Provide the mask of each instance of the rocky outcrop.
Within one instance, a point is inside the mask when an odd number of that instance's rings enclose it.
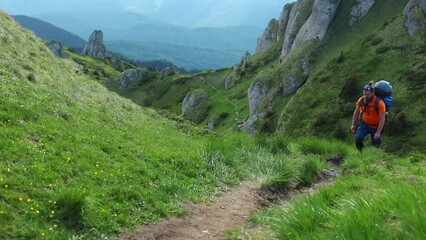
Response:
[[[294,75],[289,76],[287,81],[284,82],[283,87],[283,94],[284,96],[288,96],[294,93],[301,87],[305,84],[309,76],[309,67],[307,61],[302,57],[300,60],[300,65],[302,73],[303,74],[299,77],[293,76]]]
[[[375,3],[377,1],[373,0],[356,0],[355,4],[354,5],[351,10],[350,14],[351,18],[350,18],[348,23],[350,27],[354,27],[368,12]]]
[[[166,67],[163,71],[162,70],[163,76],[168,77],[173,75],[177,73],[175,72],[177,72],[175,68],[171,67]]]
[[[261,109],[260,106],[261,103],[268,93],[270,89],[270,84],[265,82],[259,81],[254,81],[250,86],[248,92],[249,106],[250,114],[248,119],[242,124],[240,128],[244,131],[252,134],[256,134],[256,129],[255,125],[257,121],[263,119],[266,114],[266,109]]]
[[[91,35],[88,43],[85,47],[81,55],[87,56],[98,57],[104,57],[112,55],[106,50],[106,49],[103,38],[103,32],[100,30],[95,30]]]
[[[120,86],[123,88],[127,88],[131,86],[137,85],[141,85],[139,84],[143,83],[143,79],[144,71],[139,69],[128,69],[122,73],[119,79],[120,79]]]
[[[290,3],[292,4],[286,4],[283,9],[280,15],[278,27],[277,40],[278,42],[282,42],[284,40],[286,29],[288,24],[291,11],[294,5],[294,3]]]
[[[422,14],[426,14],[426,0],[410,0],[404,9],[403,13],[406,17],[407,15],[407,20],[405,24],[407,27],[408,33],[412,36],[414,35],[416,31],[425,26],[424,18],[424,15]]]
[[[289,18],[285,32],[281,56],[281,59],[285,58],[292,49],[293,44],[297,34],[302,26],[306,21],[310,15],[312,10],[313,0],[298,0],[291,9],[290,13]]]
[[[256,53],[260,52],[266,49],[272,44],[276,42],[277,42],[277,36],[279,23],[277,19],[273,19],[271,20],[270,20],[268,25],[259,38],[258,37],[256,48]]]
[[[233,88],[236,84],[236,79],[234,75],[235,74],[231,74],[227,75],[227,76],[225,80],[225,89],[229,89]]]
[[[327,32],[329,26],[331,22],[335,15],[337,9],[340,3],[340,0],[315,0],[313,7],[312,12],[310,16],[306,22],[299,31],[296,37],[292,46],[292,49],[296,48],[305,42],[313,39],[322,40],[325,36]]]
[[[221,113],[215,116],[210,120],[209,120],[207,124],[207,128],[210,130],[214,130],[217,126],[218,125],[226,118],[228,117],[228,113]]]
[[[246,51],[242,56],[240,61],[241,63],[244,62],[248,61],[250,59],[251,55],[249,51]]]
[[[182,116],[187,119],[195,123],[198,123],[202,121],[207,115],[210,108],[210,104],[208,96],[203,90],[194,90],[196,91],[188,92],[182,103]]]
[[[64,51],[64,45],[63,47],[62,43],[54,41],[50,41],[47,43],[47,47],[56,55],[62,58],[68,58],[68,56]]]

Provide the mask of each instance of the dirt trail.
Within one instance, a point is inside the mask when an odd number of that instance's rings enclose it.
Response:
[[[245,182],[230,191],[225,192],[214,201],[196,205],[193,204],[188,206],[190,214],[184,217],[178,218],[174,217],[152,225],[144,226],[135,234],[124,236],[120,239],[127,240],[145,239],[148,240],[168,240],[211,239],[224,239],[224,231],[244,225],[248,222],[249,215],[255,211],[261,208],[261,198],[258,193],[260,189],[260,183]]]
[[[311,186],[301,188],[296,186],[283,192],[272,189],[262,189],[259,182],[243,182],[237,187],[233,188],[228,191],[223,193],[214,201],[201,204],[191,204],[187,206],[190,215],[181,218],[176,217],[170,218],[159,223],[140,227],[137,233],[122,236],[121,240],[172,240],[211,239],[218,240],[225,239],[224,234],[226,230],[248,225],[249,219],[249,215],[253,213],[266,205],[296,196],[301,195],[307,192],[313,191],[322,186],[331,184],[335,178],[341,175],[340,164],[345,160],[341,158],[330,158],[326,160],[330,165],[332,169],[323,172],[319,175]]]

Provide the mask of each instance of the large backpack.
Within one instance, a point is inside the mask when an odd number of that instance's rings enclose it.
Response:
[[[389,82],[384,80],[381,80],[375,84],[374,87],[376,98],[375,104],[374,107],[377,112],[378,112],[378,104],[380,100],[383,100],[385,104],[386,110],[385,112],[387,113],[391,110],[393,102],[392,95],[393,90],[392,86]],[[365,101],[363,97],[361,104],[364,105]]]

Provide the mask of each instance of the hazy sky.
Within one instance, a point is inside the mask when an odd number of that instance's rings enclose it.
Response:
[[[238,25],[248,25],[262,27],[266,26],[268,22],[271,18],[278,18],[282,9],[285,4],[295,0],[0,0],[0,8],[13,15],[26,15],[42,19],[51,14],[62,14],[68,18],[71,14],[76,17],[90,14],[94,15],[111,14],[107,16],[112,16],[127,13],[152,20],[190,27],[201,27],[205,26],[218,27]]]

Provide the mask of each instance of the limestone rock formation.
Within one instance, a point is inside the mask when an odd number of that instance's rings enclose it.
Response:
[[[111,55],[107,50],[104,43],[103,36],[103,32],[100,30],[95,30],[91,35],[88,43],[85,47],[81,55],[87,56],[98,57],[105,57]]]
[[[292,4],[286,4],[283,9],[280,15],[278,27],[277,40],[278,42],[282,42],[284,40],[286,29],[288,24],[291,11],[294,5],[294,3],[290,3]]]
[[[228,117],[228,113],[220,113],[215,116],[210,120],[209,120],[207,124],[207,128],[210,130],[214,130],[217,126],[219,124],[227,117]]]
[[[68,58],[68,56],[64,51],[64,45],[63,47],[62,43],[54,41],[50,41],[47,43],[47,47],[56,55],[63,58]]]
[[[260,81],[255,80],[250,86],[248,92],[249,105],[250,115],[248,119],[244,122],[240,128],[242,130],[252,134],[256,133],[255,123],[263,118],[266,114],[266,109],[260,109],[260,105],[262,101],[270,90],[270,84],[266,82]]]
[[[283,94],[284,96],[288,96],[296,92],[299,88],[303,86],[307,80],[309,76],[309,67],[307,62],[303,57],[299,59],[300,63],[300,66],[302,74],[300,77],[293,76],[289,76],[287,81],[283,84]]]
[[[162,71],[163,75],[163,76],[168,77],[173,75],[176,74],[177,70],[175,68],[171,67],[167,67]]]
[[[351,10],[350,15],[351,17],[348,23],[350,27],[354,27],[368,12],[375,3],[377,1],[373,0],[356,0],[355,4],[354,5]]]
[[[233,88],[236,84],[236,79],[235,75],[231,73],[232,74],[227,75],[226,79],[225,80],[225,89],[229,89]]]
[[[424,15],[422,14],[426,14],[426,0],[410,0],[404,9],[403,14],[408,17],[405,25],[407,26],[408,32],[411,36],[413,36],[417,30],[425,26]],[[423,13],[420,11],[423,10]]]
[[[302,26],[306,21],[310,15],[312,8],[313,0],[298,0],[291,9],[290,13],[289,18],[285,32],[281,56],[281,59],[285,58],[292,49],[293,43],[299,31]]]
[[[292,47],[292,49],[296,48],[305,42],[313,39],[322,40],[325,36],[327,32],[329,26],[331,22],[335,15],[337,9],[340,3],[340,0],[315,0],[313,6],[311,15],[299,31],[294,40]]]
[[[249,60],[251,56],[250,52],[246,51],[242,56],[241,58],[241,62],[244,62]]]
[[[271,20],[270,20],[268,25],[264,31],[263,31],[262,35],[258,38],[256,48],[256,53],[259,52],[260,52],[266,49],[272,44],[276,42],[277,42],[277,36],[279,23],[278,20],[274,19],[273,19]]]
[[[128,69],[121,74],[120,79],[120,86],[123,88],[127,88],[133,85],[138,85],[142,83],[143,81],[143,77],[144,71],[139,69]]]
[[[203,90],[194,90],[196,91],[188,92],[182,103],[182,116],[187,119],[193,122],[198,123],[202,121],[207,115],[210,108],[210,104],[208,96]]]

